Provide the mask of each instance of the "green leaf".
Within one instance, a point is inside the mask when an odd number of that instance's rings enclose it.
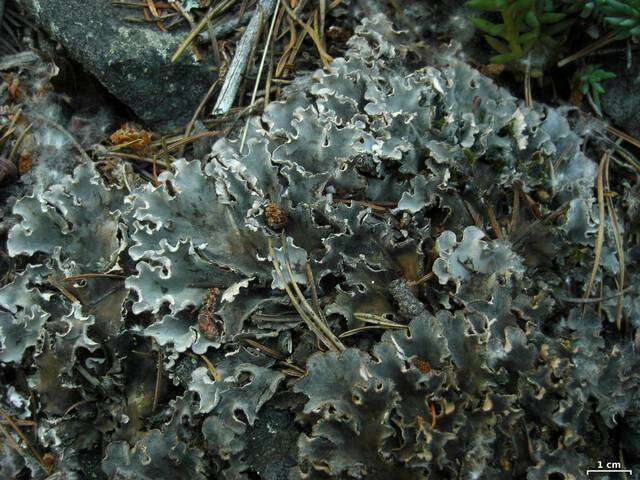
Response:
[[[509,53],[509,47],[503,42],[491,36],[487,35],[484,36],[484,37],[488,44],[498,52],[502,54],[507,53]]]
[[[469,8],[491,12],[500,12],[502,8],[506,5],[506,1],[502,0],[471,0],[465,3],[468,8]]]
[[[539,39],[539,32],[529,32],[520,36],[520,42],[524,44],[534,42]]]
[[[572,26],[575,21],[574,19],[566,19],[547,28],[545,30],[546,35],[551,36],[556,35],[563,32],[567,30]]]
[[[551,24],[556,23],[566,18],[566,14],[564,13],[546,13],[541,16],[541,22],[547,24]]]
[[[510,10],[514,13],[530,10],[534,5],[535,4],[535,0],[518,0],[512,4],[510,8]]]
[[[498,25],[490,22],[478,17],[471,17],[471,21],[475,27],[484,32],[494,36],[500,36],[504,34],[505,28],[503,24]]]
[[[613,13],[618,14],[623,14],[627,16],[634,16],[639,13],[632,7],[626,3],[615,0],[608,0],[603,4],[602,9],[605,14],[609,14]]]
[[[527,25],[532,28],[536,29],[540,27],[540,23],[535,12],[533,10],[529,10],[525,15],[524,19]]]
[[[502,54],[491,57],[490,62],[492,63],[499,64],[503,64],[516,60],[520,58],[518,54],[514,53],[505,53],[507,54]]]

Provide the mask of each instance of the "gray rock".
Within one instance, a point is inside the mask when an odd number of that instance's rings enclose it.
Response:
[[[129,22],[123,17],[135,15],[133,10],[112,5],[110,0],[19,0],[40,26],[65,47],[71,56],[93,75],[116,97],[132,109],[137,116],[150,127],[166,131],[186,124],[216,76],[211,60],[206,60],[196,63],[186,51],[177,63],[172,64],[171,57],[185,36],[185,31],[162,32],[155,24],[146,25]]]
[[[602,112],[611,119],[615,125],[636,138],[640,137],[640,117],[638,113],[640,109],[640,61],[635,57],[631,68],[627,69],[625,54],[609,57],[604,68],[615,73],[618,77],[606,81],[603,86],[607,90],[601,99]]]

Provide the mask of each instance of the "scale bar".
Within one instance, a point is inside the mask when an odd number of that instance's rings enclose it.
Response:
[[[632,470],[630,469],[588,469],[586,472],[588,476],[591,473],[626,473],[630,475],[632,474]]]

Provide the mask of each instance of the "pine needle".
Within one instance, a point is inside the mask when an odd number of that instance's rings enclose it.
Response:
[[[595,281],[600,264],[604,239],[605,210],[604,191],[604,173],[609,161],[610,152],[605,152],[600,162],[598,171],[597,182],[597,194],[599,213],[599,222],[596,240],[595,241],[595,255],[594,262],[590,277],[583,298],[589,298]]]
[[[606,199],[608,212],[612,222],[613,227],[614,239],[618,256],[619,265],[618,288],[619,292],[618,301],[616,307],[616,314],[615,321],[618,331],[622,331],[622,310],[624,302],[625,265],[625,255],[622,235],[616,212],[611,195],[607,195]],[[607,167],[605,173],[605,184],[608,192],[610,190],[609,177],[609,162],[607,162]]]
[[[319,37],[318,32],[314,30],[307,24],[306,24],[297,17],[295,13],[287,4],[287,2],[281,0],[282,4],[290,18],[300,25],[308,34],[312,39],[320,56],[322,62],[324,67],[328,67],[329,64],[333,59],[325,50]]]

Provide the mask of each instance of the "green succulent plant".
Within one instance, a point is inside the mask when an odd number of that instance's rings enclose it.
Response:
[[[575,19],[568,17],[567,13],[558,11],[553,0],[471,0],[466,3],[469,8],[494,15],[499,14],[501,19],[497,24],[483,17],[475,16],[471,18],[472,23],[481,31],[485,33],[485,38],[488,44],[499,53],[490,59],[490,62],[502,64],[522,60],[537,50],[547,51],[555,51],[564,41],[565,35]],[[532,70],[532,75],[541,75],[544,61],[533,62],[540,67]],[[550,55],[542,55],[546,58]]]
[[[640,0],[564,0],[563,11],[571,15],[578,15],[583,18],[589,18],[591,17],[600,21],[607,27],[612,27],[616,35],[616,39],[623,39],[640,35]]]
[[[575,73],[573,80],[574,84],[580,91],[584,95],[589,99],[597,114],[601,115],[600,95],[606,91],[601,82],[617,77],[614,73],[601,69],[599,65],[588,64],[580,70]]]
[[[623,39],[631,37],[636,37],[640,35],[640,0],[626,0],[622,1],[616,0],[598,0],[597,11],[602,17],[605,24],[613,27],[618,39]]]

